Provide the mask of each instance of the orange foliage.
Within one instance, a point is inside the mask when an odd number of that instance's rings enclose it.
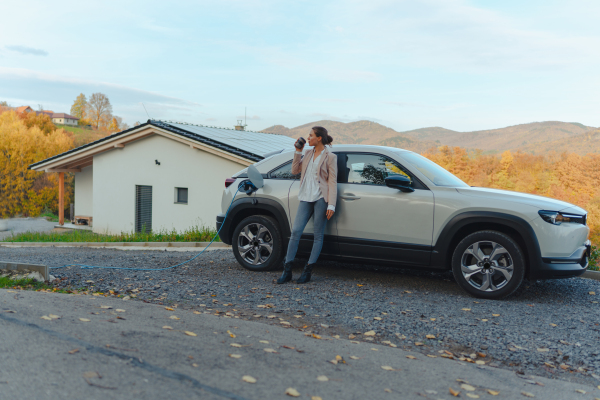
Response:
[[[26,117],[22,119],[13,111],[0,113],[0,215],[4,217],[18,215],[37,216],[46,208],[56,212],[58,207],[57,195],[58,191],[57,177],[46,173],[29,170],[28,165],[66,151],[73,147],[73,139],[61,129],[47,129],[46,119],[38,116]],[[72,197],[72,175],[68,174],[64,177],[66,182],[65,204],[70,204]]]
[[[501,156],[491,155],[484,155],[479,152],[469,155],[464,148],[443,146],[438,149],[433,149],[423,155],[451,172],[470,185],[523,192],[550,197],[577,205],[588,211],[588,222],[592,237],[600,234],[600,154],[588,154],[583,156],[573,153],[542,155],[534,155],[526,153],[505,151]]]

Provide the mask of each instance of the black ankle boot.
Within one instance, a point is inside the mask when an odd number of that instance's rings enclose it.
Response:
[[[282,284],[288,282],[292,280],[292,262],[287,262],[287,264],[284,260],[283,268],[284,270],[281,276],[277,281],[278,284]]]
[[[302,284],[310,282],[312,270],[314,266],[314,264],[309,264],[307,263],[304,268],[302,274],[295,283]]]

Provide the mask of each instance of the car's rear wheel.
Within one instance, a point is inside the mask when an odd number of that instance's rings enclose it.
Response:
[[[281,260],[282,250],[283,245],[282,238],[278,224],[272,217],[258,215],[245,218],[235,228],[233,234],[232,246],[234,254],[239,263],[245,268],[254,271],[262,271],[271,270],[277,268]]]
[[[525,259],[519,246],[514,239],[503,233],[495,231],[479,231],[466,236],[455,248],[452,259],[452,270],[457,283],[466,291],[475,297],[491,299],[500,299],[508,296],[517,290],[523,281],[525,273]]]

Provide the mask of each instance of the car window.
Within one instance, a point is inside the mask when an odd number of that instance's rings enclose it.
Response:
[[[290,162],[286,164],[277,168],[270,173],[269,176],[272,179],[291,179],[291,180],[300,178],[300,174],[293,175],[291,171],[292,165],[292,163]]]
[[[362,184],[379,185],[385,186],[385,178],[395,175],[401,175],[406,177],[411,180],[411,186],[414,184],[413,179],[400,164],[384,155],[375,154],[347,153],[347,159],[346,166],[348,174],[348,183]]]
[[[426,158],[418,154],[407,151],[400,153],[400,156],[407,162],[428,178],[431,182],[437,186],[454,187],[468,187],[470,186],[437,164]]]

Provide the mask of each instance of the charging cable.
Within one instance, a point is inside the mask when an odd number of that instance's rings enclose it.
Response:
[[[225,215],[221,226],[215,236],[201,252],[192,258],[179,264],[169,267],[156,269],[150,268],[139,268],[119,267],[97,266],[92,266],[81,264],[70,264],[57,267],[51,267],[48,269],[56,269],[74,266],[78,266],[84,269],[91,269],[96,268],[101,269],[124,270],[149,271],[162,271],[175,268],[188,263],[195,259],[205,252],[216,239],[224,225],[225,221],[238,192],[242,190],[248,195],[250,195],[258,189],[250,180],[244,180],[239,184]]]

